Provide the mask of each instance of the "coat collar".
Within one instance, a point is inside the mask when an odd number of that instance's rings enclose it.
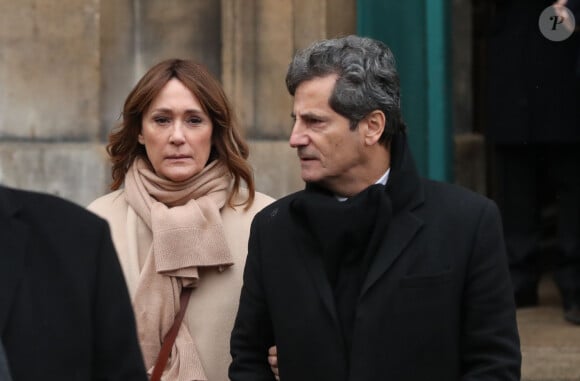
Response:
[[[393,215],[386,233],[372,262],[361,289],[360,298],[364,295],[372,285],[382,277],[388,270],[404,250],[423,224],[422,220],[413,214],[413,210],[422,204],[424,200],[424,190],[415,168],[415,164],[407,144],[407,139],[405,133],[394,137],[391,143],[391,169],[386,191],[391,199],[393,210]],[[340,331],[340,324],[337,314],[332,290],[327,278],[322,260],[319,255],[312,255],[309,242],[310,238],[303,228],[303,221],[299,221],[294,214],[293,229],[294,237],[307,269],[322,300],[324,305],[329,312],[336,329]],[[317,188],[312,184],[307,184],[307,189]]]
[[[405,133],[402,133],[393,137],[390,148],[391,154],[391,168],[388,182],[386,186],[386,190],[392,200],[393,208],[394,215],[403,210],[412,210],[424,201],[424,192],[418,175],[416,169],[415,163],[407,143],[407,137]]]
[[[386,189],[391,199],[393,207],[393,216],[383,241],[370,267],[362,287],[360,296],[362,297],[368,290],[392,265],[422,226],[424,222],[412,211],[423,204],[425,198],[423,186],[417,173],[414,161],[407,143],[407,135],[403,133],[394,137],[391,143],[391,171]]]
[[[23,276],[26,251],[28,239],[28,227],[20,218],[22,207],[21,201],[17,196],[18,191],[10,189],[0,186],[0,240],[3,246],[0,256],[0,335],[3,335],[4,328],[10,311],[10,307],[12,303],[21,278]]]

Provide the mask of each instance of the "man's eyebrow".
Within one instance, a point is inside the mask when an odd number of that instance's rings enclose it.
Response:
[[[322,115],[312,112],[307,112],[299,114],[301,115],[299,116],[304,119],[311,119],[326,120],[326,118]],[[293,111],[290,116],[294,119],[296,119],[296,115]]]

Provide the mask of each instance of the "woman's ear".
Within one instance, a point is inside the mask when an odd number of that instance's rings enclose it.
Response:
[[[138,141],[141,145],[145,145],[145,141],[143,136],[140,132],[138,136]]]
[[[365,144],[370,146],[376,144],[380,139],[382,135],[386,125],[386,119],[385,115],[382,111],[378,110],[374,110],[365,117],[366,121],[366,127],[364,137]]]

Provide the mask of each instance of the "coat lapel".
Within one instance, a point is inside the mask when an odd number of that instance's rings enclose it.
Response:
[[[400,255],[423,225],[423,221],[410,212],[405,211],[392,219],[390,223],[385,237],[369,269],[361,290],[360,297],[362,297],[367,291],[391,266]]]
[[[0,334],[3,333],[13,299],[20,280],[24,272],[24,268],[26,249],[26,244],[28,240],[28,229],[26,225],[17,218],[21,206],[17,199],[13,197],[12,191],[7,190],[6,188],[0,187],[0,242],[2,242],[3,247],[0,254]]]
[[[392,217],[387,229],[386,236],[380,245],[377,253],[371,264],[361,289],[360,298],[364,295],[368,290],[393,264],[423,225],[423,221],[414,214],[414,210],[422,205],[425,199],[424,189],[416,171],[414,161],[408,148],[406,134],[394,136],[391,145],[391,171],[386,188],[392,203]]]

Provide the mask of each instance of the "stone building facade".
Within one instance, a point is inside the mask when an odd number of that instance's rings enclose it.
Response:
[[[0,183],[21,188],[50,192],[84,205],[108,191],[110,171],[105,149],[107,134],[118,122],[124,99],[132,87],[150,66],[166,58],[177,57],[194,59],[203,63],[220,79],[233,104],[251,148],[250,160],[253,166],[258,190],[278,197],[303,187],[295,154],[287,142],[291,126],[291,97],[287,94],[284,83],[285,70],[294,52],[316,39],[355,33],[356,1],[352,0],[91,0],[0,0]]]
[[[0,0],[0,183],[21,188],[50,192],[84,205],[109,190],[110,170],[105,148],[108,133],[118,122],[124,100],[130,90],[150,66],[164,59],[175,57],[194,59],[206,65],[221,81],[233,105],[251,149],[250,160],[253,166],[258,190],[279,197],[303,187],[295,154],[287,142],[291,126],[290,114],[292,101],[285,88],[284,75],[293,53],[316,39],[340,36],[356,32],[357,0]],[[472,0],[455,0],[452,7],[453,39],[453,117],[455,148],[455,182],[485,194],[485,158],[481,134],[473,133],[472,65],[470,51],[472,47],[471,26]]]

